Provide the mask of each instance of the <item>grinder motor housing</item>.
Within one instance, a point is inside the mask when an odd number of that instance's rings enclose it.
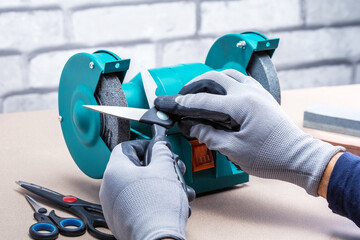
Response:
[[[84,53],[77,53],[69,59],[64,67],[60,80],[59,91],[59,113],[63,135],[70,153],[77,165],[84,173],[93,178],[102,178],[112,149],[121,142],[129,140],[151,138],[151,125],[121,119],[111,116],[106,116],[82,107],[84,105],[105,105],[126,106],[138,108],[149,108],[146,98],[140,73],[128,82],[123,81],[130,64],[130,59],[122,59],[112,52],[101,50],[92,54]],[[228,69],[234,69],[253,77],[280,103],[280,87],[275,68],[270,59],[278,45],[280,39],[269,39],[265,36],[256,32],[245,32],[241,34],[227,34],[217,40],[211,48],[204,63],[197,63],[183,64],[170,67],[155,68],[148,70],[157,84],[156,96],[177,94],[184,85],[194,78],[208,71],[222,71]],[[204,144],[200,144],[195,140],[190,141],[183,136],[176,125],[168,131],[168,138],[174,151],[186,165],[186,172],[184,178],[187,184],[195,189],[196,193],[203,193],[247,182],[249,178],[247,174],[239,169],[224,156],[218,152],[207,149]]]

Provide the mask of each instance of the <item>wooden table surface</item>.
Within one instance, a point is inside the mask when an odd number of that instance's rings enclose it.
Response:
[[[216,192],[199,197],[191,204],[193,214],[187,224],[187,239],[194,239],[347,239],[360,239],[360,230],[353,222],[334,214],[328,209],[326,200],[312,197],[306,194],[304,190],[294,185],[274,180],[266,180],[250,176],[250,182],[226,190]],[[15,180],[23,180],[41,185],[65,194],[70,194],[92,202],[99,203],[98,191],[102,180],[91,179],[81,172],[72,159],[66,147],[57,118],[57,110],[7,114],[0,114],[0,130],[1,134],[0,143],[1,174],[0,189],[0,227],[1,239],[28,239],[28,227],[35,222],[32,215],[33,211],[22,194],[26,192],[15,184]],[[302,125],[302,114],[307,107],[316,102],[320,102],[349,107],[360,108],[360,85],[282,91],[282,106],[292,119],[300,126]],[[84,236],[73,239],[93,239],[87,232]],[[57,209],[58,214],[62,216],[72,216]],[[352,141],[360,141],[360,138],[350,137]],[[58,239],[70,239],[61,235]],[[47,205],[45,201],[38,201]]]

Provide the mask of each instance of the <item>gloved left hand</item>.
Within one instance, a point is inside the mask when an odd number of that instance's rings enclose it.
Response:
[[[172,153],[167,145],[167,141],[159,141],[154,144],[152,150],[151,163],[147,166],[141,166],[141,161],[144,157],[149,141],[145,140],[138,140],[121,143],[117,146],[112,153],[104,175],[100,191],[100,200],[102,205],[104,216],[109,228],[117,239],[160,239],[164,238],[185,239],[185,230],[186,224],[189,214],[189,205],[187,196],[181,184],[175,171],[175,161]]]

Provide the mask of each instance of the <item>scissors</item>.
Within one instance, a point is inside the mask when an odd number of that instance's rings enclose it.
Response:
[[[22,181],[16,181],[17,184],[33,193],[38,195],[58,205],[68,212],[72,213],[81,219],[81,223],[86,227],[91,235],[98,239],[111,240],[115,240],[114,236],[110,234],[104,233],[96,229],[97,227],[108,228],[105,220],[103,216],[101,205],[88,202],[76,197],[68,195],[66,196],[52,190],[30,183]],[[55,223],[57,226],[59,221],[61,228],[61,221],[64,226],[75,226],[79,225],[78,229],[81,228],[79,219],[73,219],[62,222],[65,219],[56,219],[56,214],[50,214],[54,211],[51,211],[48,215],[55,218]],[[41,231],[40,227],[48,227],[47,231],[51,232],[54,228],[49,225],[46,225],[41,222],[39,224],[34,230]],[[58,227],[60,234],[67,235],[62,233],[63,229]],[[41,208],[37,210],[43,212],[47,209],[42,210]],[[56,239],[54,238],[40,238],[43,239]],[[34,217],[37,213],[42,214],[40,212],[35,212]]]
[[[152,134],[152,138],[147,149],[144,160],[144,164],[145,166],[149,164],[151,160],[150,158],[152,154],[151,152],[154,144],[158,141],[166,138],[167,129],[170,129],[176,122],[166,114],[156,109],[154,102],[157,96],[156,93],[157,85],[155,81],[148,70],[142,70],[141,75],[147,100],[148,101],[149,109],[144,109],[127,107],[113,106],[91,105],[83,105],[83,107],[102,113],[126,119],[138,121],[144,123],[151,124]],[[175,164],[175,169],[182,186],[184,190],[188,197],[189,201],[192,201],[195,197],[195,191],[191,187],[187,186],[184,180],[183,175],[185,171],[185,164],[181,161],[179,161],[178,155],[174,154]],[[172,148],[169,146],[170,150]]]
[[[46,208],[42,207],[36,200],[29,196],[30,195],[25,194],[26,198],[34,210],[34,218],[39,222],[30,226],[29,230],[30,236],[34,239],[47,239],[51,240],[57,238],[59,233],[66,236],[79,236],[85,233],[86,229],[85,224],[81,220],[74,218],[62,218],[56,215],[54,209],[48,212]]]

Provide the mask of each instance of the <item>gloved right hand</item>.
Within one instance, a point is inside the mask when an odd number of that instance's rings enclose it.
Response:
[[[158,109],[179,118],[179,127],[185,135],[197,138],[201,143],[205,143],[209,149],[216,150],[225,155],[233,162],[248,173],[260,177],[284,180],[301,186],[311,195],[316,196],[319,183],[325,168],[332,157],[338,152],[345,149],[341,147],[335,147],[329,144],[313,138],[299,129],[287,116],[269,92],[268,92],[254,79],[234,70],[227,70],[222,72],[210,71],[194,79],[184,86],[179,95],[167,96],[160,96],[155,100],[155,104]],[[228,123],[233,129],[225,129],[216,123]]]

